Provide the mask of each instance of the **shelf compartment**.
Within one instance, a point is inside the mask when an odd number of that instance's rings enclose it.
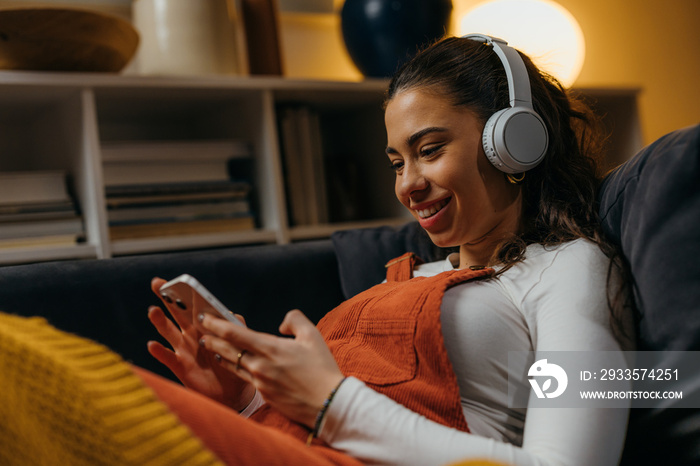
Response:
[[[394,173],[388,168],[389,164],[385,154],[386,138],[384,127],[382,102],[385,85],[384,81],[370,81],[352,86],[340,84],[313,90],[304,87],[283,89],[274,91],[278,123],[284,148],[287,134],[292,133],[295,124],[308,134],[298,136],[299,141],[292,140],[286,147],[294,153],[295,141],[301,148],[304,140],[312,147],[310,153],[321,153],[324,183],[318,185],[316,192],[325,197],[324,201],[318,201],[317,194],[312,195],[313,201],[305,200],[310,203],[311,215],[305,215],[299,206],[300,198],[294,198],[294,184],[313,183],[318,171],[309,171],[309,161],[304,162],[305,151],[299,149],[297,158],[301,158],[302,173],[293,178],[298,171],[292,155],[292,159],[283,149],[281,155],[285,168],[286,201],[290,210],[291,226],[296,232],[318,224],[331,224],[372,222],[401,215],[403,209],[394,196]],[[316,132],[320,133],[320,138],[313,136]]]
[[[275,135],[267,130],[268,96],[265,92],[246,89],[174,88],[166,86],[148,88],[114,87],[95,89],[100,144],[123,141],[190,141],[227,140],[241,142],[250,146],[250,169],[239,179],[234,172],[233,180],[250,182],[252,189],[249,199],[252,213],[263,231],[279,231],[283,222],[278,218],[275,200],[276,192],[280,190],[279,180],[275,179],[275,166],[276,154],[270,144]],[[195,237],[169,238],[163,243],[174,249],[181,249],[196,244],[200,247],[216,246],[230,242],[217,235],[205,235]],[[161,251],[157,243],[149,240],[117,240],[111,247],[112,254],[121,254],[125,251],[145,251],[149,246]],[[233,242],[250,242],[267,241],[267,235],[252,234],[251,239],[245,236]]]
[[[0,171],[58,171],[66,173],[68,189],[84,221],[88,252],[81,246],[53,249],[42,246],[37,248],[38,254],[32,253],[33,249],[25,249],[25,257],[33,262],[38,255],[45,254],[48,260],[95,255],[99,249],[100,241],[95,229],[91,228],[88,220],[94,217],[90,208],[94,180],[89,158],[91,151],[87,148],[89,139],[84,108],[84,93],[80,87],[34,87],[21,85],[17,86],[0,87],[0,155]],[[12,250],[6,253],[1,261],[12,262],[19,250]]]

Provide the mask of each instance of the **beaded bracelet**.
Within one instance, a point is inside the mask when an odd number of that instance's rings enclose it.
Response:
[[[347,377],[344,377],[338,384],[331,392],[324,402],[323,405],[317,415],[314,426],[313,430],[308,434],[306,445],[310,446],[313,440],[318,434],[323,420],[329,406],[341,384],[345,381]]]

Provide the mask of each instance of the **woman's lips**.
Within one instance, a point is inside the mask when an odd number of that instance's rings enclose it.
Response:
[[[419,209],[413,209],[418,217],[419,223],[423,229],[430,230],[442,217],[446,207],[450,202],[452,198],[448,197],[431,204],[418,205]]]
[[[449,202],[451,198],[445,198],[430,205],[426,207],[419,209],[414,209],[420,219],[426,219],[433,216],[445,207]]]

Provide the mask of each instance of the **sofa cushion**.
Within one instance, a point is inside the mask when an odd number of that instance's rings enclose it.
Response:
[[[608,176],[600,191],[600,213],[604,228],[613,240],[619,243],[625,256],[630,263],[635,283],[634,292],[635,301],[641,314],[639,333],[640,349],[655,350],[700,350],[700,233],[700,124],[670,133],[651,144]]]
[[[248,326],[256,330],[275,333],[287,312],[295,308],[301,309],[314,323],[343,300],[338,274],[332,273],[338,266],[330,239],[287,244],[223,248],[204,251],[175,252],[115,258],[108,260],[80,260],[0,267],[0,311],[26,316],[41,315],[57,328],[99,341],[137,365],[167,377],[173,377],[168,370],[147,353],[146,341],[160,338],[147,318],[147,309],[150,304],[161,305],[160,301],[150,290],[150,281],[155,275],[169,280],[184,272],[193,275],[229,308],[245,317]]]
[[[438,260],[445,257],[447,251],[437,248],[430,240],[426,232],[421,228],[417,222],[411,222],[401,227],[395,227],[385,226],[374,228],[355,229],[335,232],[332,236],[333,244],[337,255],[342,290],[346,299],[379,283],[385,279],[386,271],[384,265],[390,260],[407,252],[414,252],[425,261]]]
[[[641,313],[638,338],[639,350],[699,350],[700,346],[700,229],[700,125],[670,133],[653,143],[611,174],[600,190],[600,212],[604,228],[614,241],[618,242],[630,263],[635,283],[634,294],[636,304]],[[668,409],[631,409],[626,445],[620,465],[652,464],[700,465],[700,408],[675,408],[676,401],[667,401]],[[697,374],[686,374],[682,388],[684,402],[699,399]],[[659,367],[674,367],[675,352],[665,352]]]

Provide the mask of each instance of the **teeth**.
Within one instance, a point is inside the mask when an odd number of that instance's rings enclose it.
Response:
[[[431,216],[435,214],[439,211],[448,203],[449,199],[446,199],[432,205],[426,209],[416,211],[419,217],[423,219]]]

